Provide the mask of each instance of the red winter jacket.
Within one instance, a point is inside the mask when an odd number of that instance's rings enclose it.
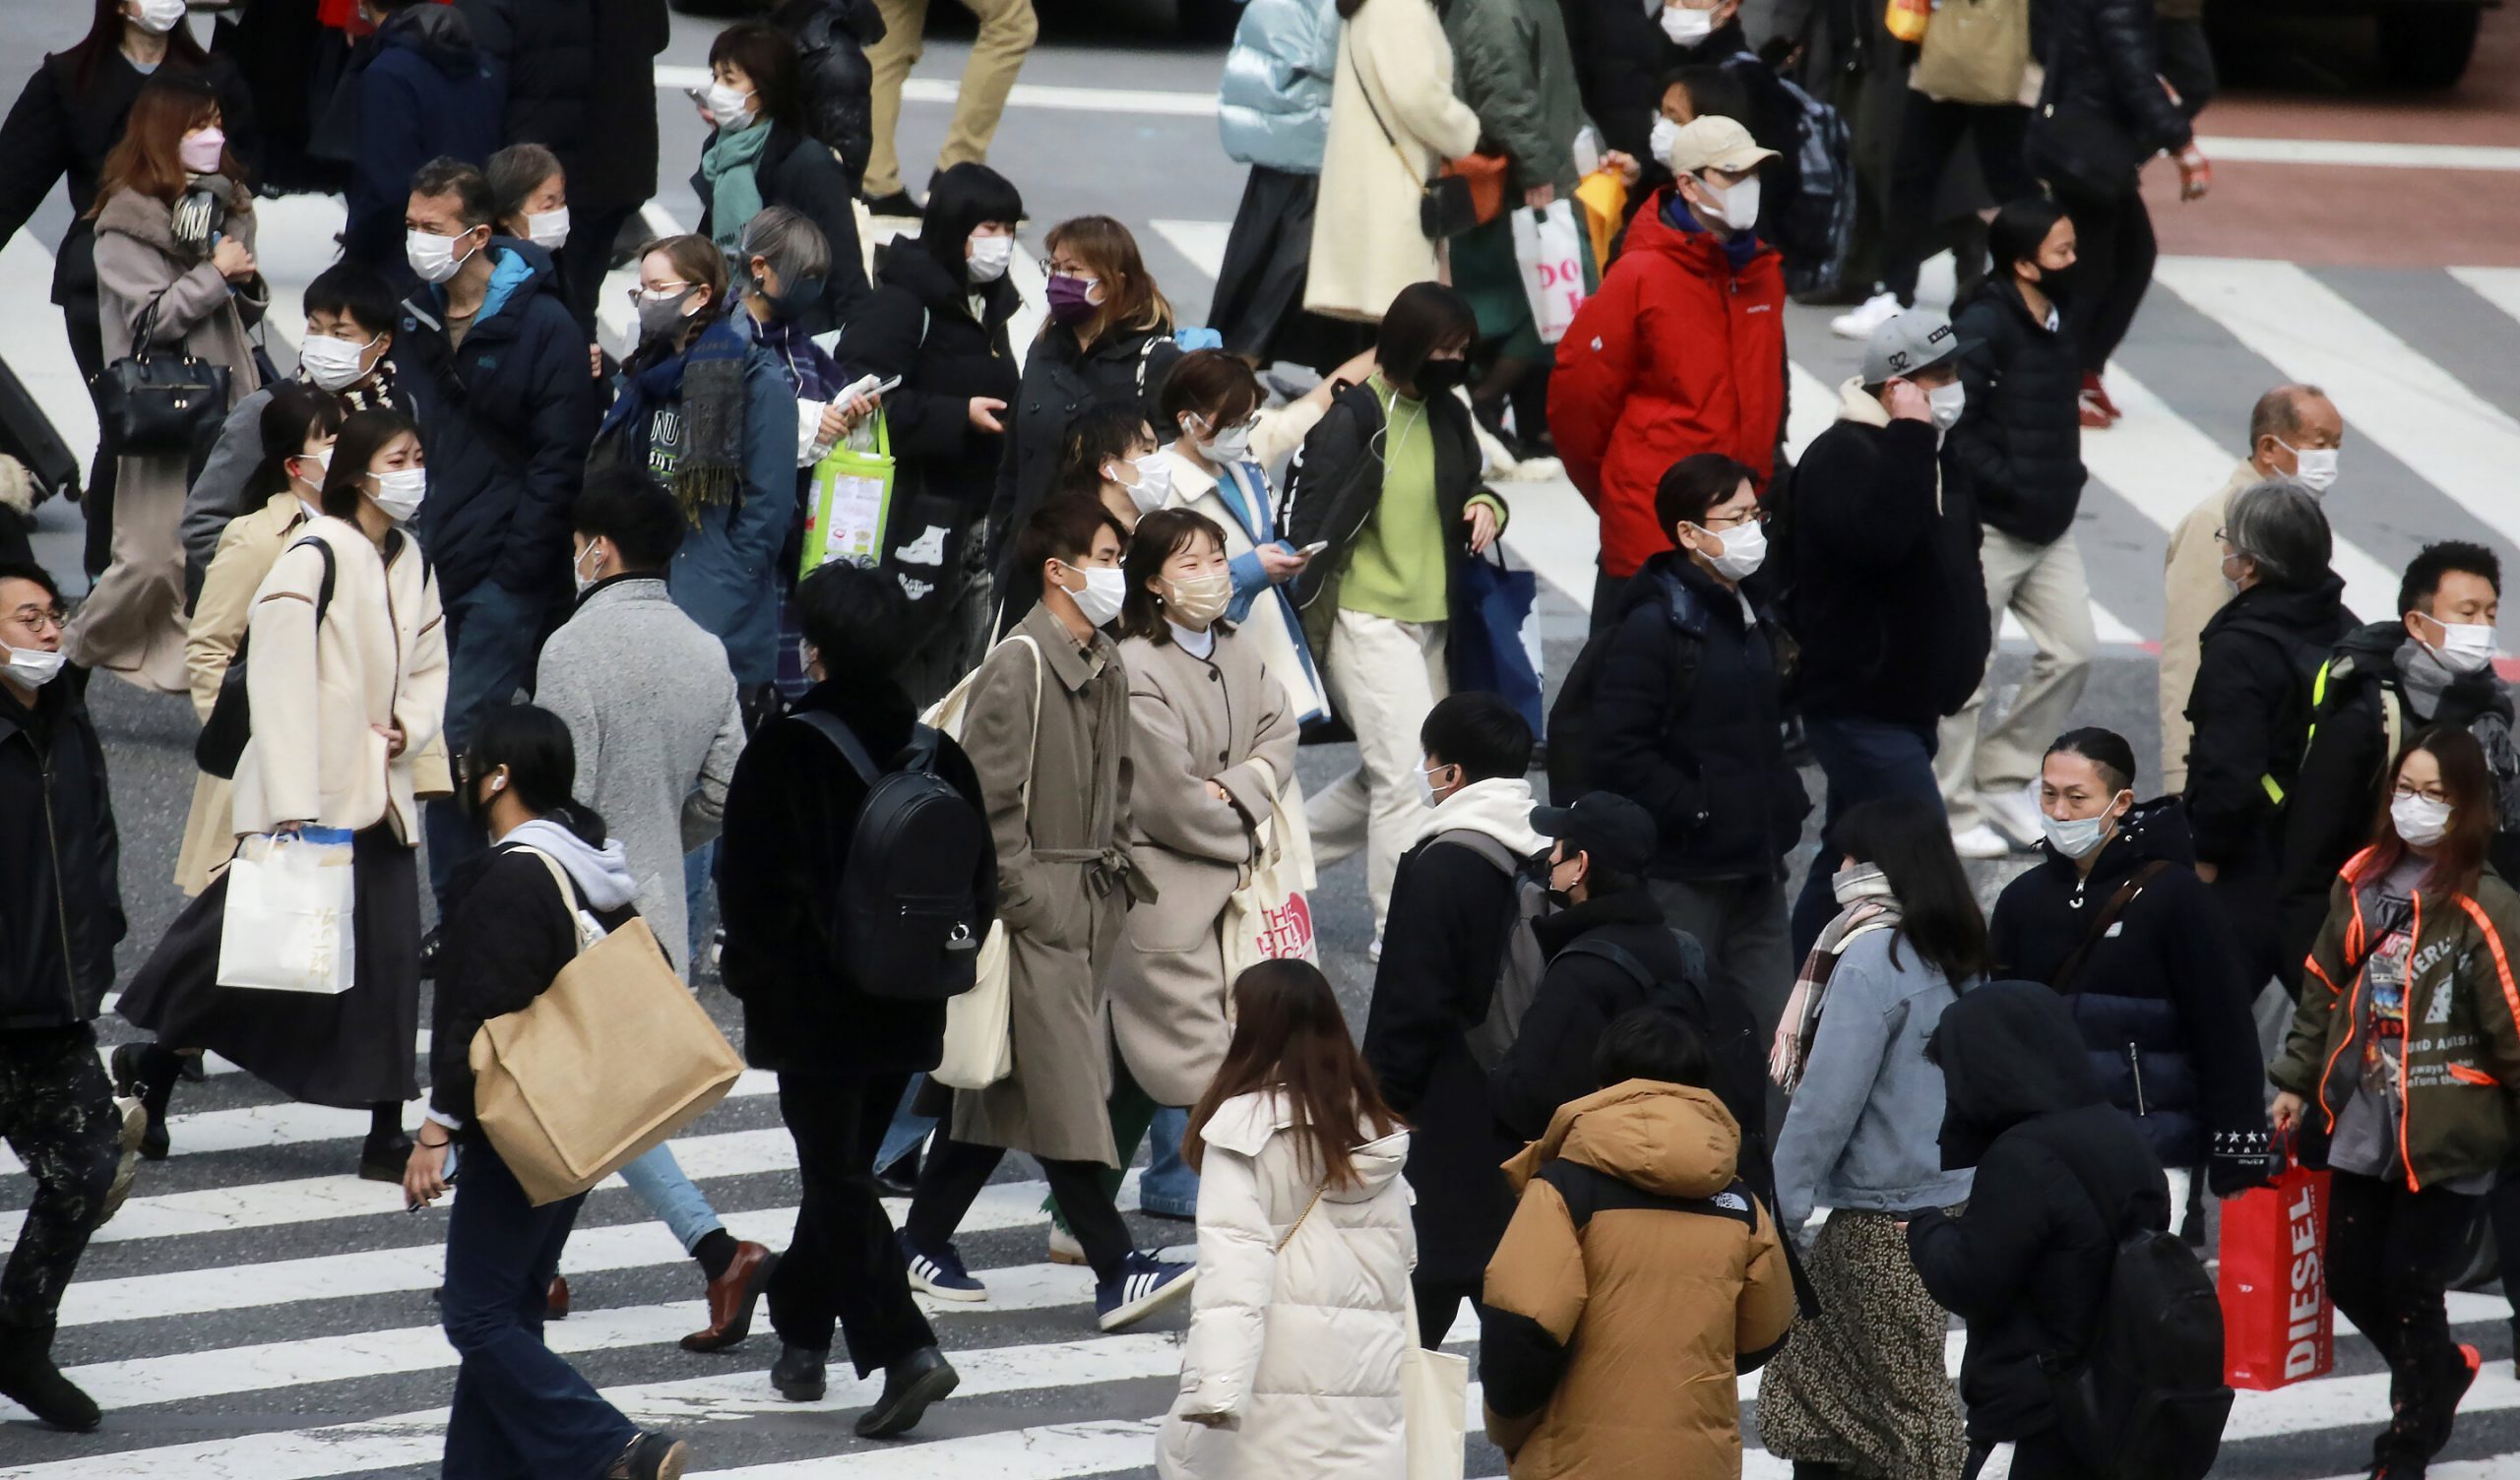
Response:
[[[1770,476],[1785,406],[1784,282],[1780,256],[1763,242],[1737,275],[1715,235],[1670,226],[1662,212],[1671,190],[1665,186],[1633,217],[1622,249],[1597,293],[1585,301],[1560,344],[1548,399],[1549,424],[1569,478],[1600,515],[1603,560],[1609,574],[1623,579],[1673,542],[1653,512],[1656,486],[1672,463],[1695,453],[1721,453],[1751,466],[1763,492]]]

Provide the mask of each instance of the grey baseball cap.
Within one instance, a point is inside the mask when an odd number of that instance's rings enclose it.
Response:
[[[1917,307],[1900,313],[1873,331],[1867,342],[1861,363],[1860,384],[1875,387],[1895,378],[1911,377],[1961,352],[1964,346],[1949,320],[1942,313]]]

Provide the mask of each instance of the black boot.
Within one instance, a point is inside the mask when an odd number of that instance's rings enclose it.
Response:
[[[959,1376],[937,1349],[928,1345],[887,1368],[884,1387],[878,1400],[855,1421],[854,1432],[862,1438],[884,1438],[899,1435],[914,1427],[930,1404],[950,1394],[959,1384]]]
[[[47,1324],[40,1326],[0,1325],[0,1394],[15,1400],[47,1425],[72,1432],[92,1432],[100,1424],[100,1412],[94,1400],[59,1372],[50,1357],[55,1327]]]
[[[128,1043],[115,1046],[109,1059],[109,1075],[116,1094],[140,1100],[147,1117],[139,1147],[140,1156],[152,1160],[165,1159],[170,1149],[166,1113],[173,1085],[182,1073],[185,1058],[156,1044]]]
[[[401,1106],[399,1102],[385,1102],[372,1107],[370,1132],[363,1142],[357,1176],[364,1180],[399,1184],[403,1182],[414,1142],[401,1128]]]
[[[771,1380],[781,1395],[790,1401],[807,1402],[820,1400],[825,1394],[827,1384],[826,1373],[827,1351],[783,1341],[782,1352],[771,1370]]]

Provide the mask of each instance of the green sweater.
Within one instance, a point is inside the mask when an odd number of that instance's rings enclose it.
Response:
[[[1375,510],[1358,534],[1338,594],[1341,608],[1416,623],[1440,623],[1449,617],[1448,572],[1451,546],[1437,504],[1433,442],[1423,401],[1400,397],[1377,372],[1366,385],[1384,404],[1386,421],[1382,493]]]

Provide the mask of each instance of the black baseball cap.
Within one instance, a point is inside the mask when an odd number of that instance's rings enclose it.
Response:
[[[1531,816],[1531,826],[1542,835],[1565,841],[1570,852],[1589,853],[1595,866],[1629,875],[1642,874],[1653,858],[1659,839],[1659,829],[1650,814],[1638,803],[1612,792],[1594,791],[1581,796],[1571,807],[1536,807]]]

